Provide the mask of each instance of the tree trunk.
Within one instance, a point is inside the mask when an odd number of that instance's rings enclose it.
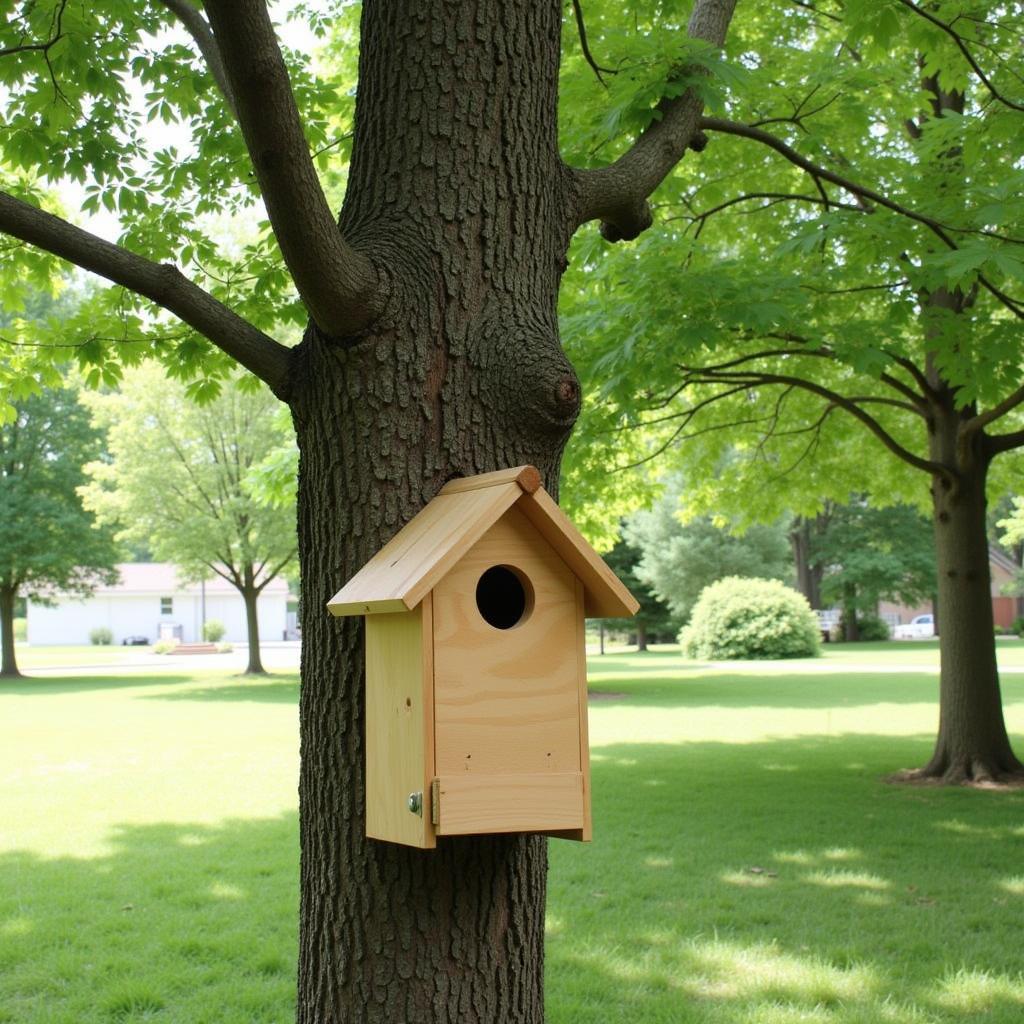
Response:
[[[391,0],[363,4],[356,134],[342,228],[386,278],[390,301],[367,335],[331,340],[311,326],[297,352],[291,403],[299,447],[299,545],[304,613],[301,700],[301,893],[298,1021],[302,1024],[368,1022],[539,1024],[543,1019],[543,938],[547,840],[531,835],[441,838],[435,851],[421,851],[364,837],[363,621],[330,618],[324,605],[338,588],[451,478],[524,463],[537,465],[549,490],[556,490],[561,452],[579,409],[579,384],[557,338],[556,304],[575,198],[557,152],[556,109],[560,6],[557,2],[455,4]]]
[[[648,639],[646,625],[642,623],[637,623],[636,628],[636,643],[638,652],[643,652],[648,650]]]
[[[812,609],[821,609],[820,585],[822,569],[811,564],[811,524],[805,517],[799,516],[794,519],[789,532],[789,537],[794,560],[797,590],[805,596]]]
[[[852,584],[844,584],[843,591],[843,613],[844,641],[849,642],[859,642],[859,626],[857,616],[856,593]]]
[[[0,678],[15,678],[21,675],[17,665],[16,658],[14,632],[14,622],[17,591],[15,587],[2,586],[0,590]]]
[[[1012,751],[1004,722],[996,658],[985,510],[986,459],[979,457],[961,466],[960,479],[955,485],[937,478],[932,486],[939,606],[942,610],[939,735],[931,761],[916,775],[952,783],[999,781],[1023,775],[1024,769]]]
[[[241,591],[245,607],[248,649],[248,662],[245,674],[266,675],[261,658],[257,604],[259,595],[259,591],[248,578],[246,584]],[[251,572],[247,569],[247,577],[251,577]]]

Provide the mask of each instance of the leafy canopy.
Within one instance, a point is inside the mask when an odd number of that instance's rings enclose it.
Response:
[[[87,466],[90,481],[83,491],[87,505],[106,523],[117,525],[122,540],[147,543],[156,558],[176,563],[185,579],[198,579],[215,572],[240,589],[265,586],[295,556],[294,507],[287,503],[271,506],[253,497],[253,474],[262,461],[289,441],[276,414],[280,404],[263,387],[229,387],[213,400],[201,406],[189,400],[182,390],[167,387],[159,367],[149,365],[127,374],[118,393],[89,395],[88,401],[98,423],[108,430],[110,458]]]

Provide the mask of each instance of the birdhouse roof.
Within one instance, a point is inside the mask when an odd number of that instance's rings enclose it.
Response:
[[[349,580],[327,605],[335,616],[408,611],[416,606],[510,507],[516,506],[583,584],[587,617],[622,617],[634,615],[640,605],[542,487],[539,472],[531,465],[449,481],[438,494]]]

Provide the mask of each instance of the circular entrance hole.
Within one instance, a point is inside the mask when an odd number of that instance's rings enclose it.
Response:
[[[490,568],[481,575],[476,588],[476,601],[479,612],[486,622],[497,629],[509,629],[521,622],[527,614],[532,604],[532,591],[527,580],[517,571],[508,566],[499,565]]]

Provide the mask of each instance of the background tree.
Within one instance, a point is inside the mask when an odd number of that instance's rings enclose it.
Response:
[[[636,108],[647,112],[615,131],[615,147],[579,168],[563,161],[556,133],[562,5],[551,0],[463,4],[367,0],[361,11],[358,82],[351,150],[327,136],[352,105],[347,81],[317,82],[301,68],[301,54],[281,52],[264,0],[205,0],[205,18],[189,3],[77,5],[29,0],[16,4],[0,33],[6,156],[13,169],[0,196],[0,231],[106,277],[119,286],[77,327],[82,358],[99,368],[151,351],[173,372],[212,385],[235,359],[291,407],[300,453],[298,511],[303,607],[299,1020],[541,1021],[545,840],[531,835],[444,842],[432,856],[364,839],[362,624],[317,614],[332,593],[453,476],[530,461],[556,493],[560,458],[580,406],[580,385],[560,345],[555,305],[570,239],[579,226],[597,219],[607,240],[633,239],[651,223],[647,199],[693,141],[710,70],[732,14],[733,0],[697,0],[687,22],[675,6],[665,12],[672,29],[651,79],[637,84]],[[33,177],[84,181],[88,201],[113,208],[125,229],[117,245],[41,210]],[[209,212],[237,213],[259,194],[272,227],[242,260],[217,248],[200,221]],[[142,131],[145,116],[187,125],[192,144],[173,148]],[[348,172],[340,219],[320,184],[317,161]],[[324,15],[298,5],[317,32],[351,21],[329,4]],[[301,344],[291,349],[277,340],[309,315]],[[176,15],[187,32],[161,34]],[[591,89],[600,89],[571,42]],[[142,92],[146,110],[131,107]]]
[[[636,574],[643,555],[640,549],[621,537],[613,548],[604,557],[606,562],[639,602],[640,607],[633,619],[609,619],[604,621],[609,628],[634,633],[638,652],[647,650],[649,639],[672,641],[679,629],[679,620],[666,603],[657,596],[647,583]]]
[[[672,611],[680,623],[686,623],[702,591],[713,582],[730,576],[793,581],[793,566],[785,529],[780,525],[755,524],[739,534],[715,523],[709,514],[681,521],[681,493],[685,486],[678,478],[650,510],[636,512],[628,521],[624,536],[642,553],[635,573]]]
[[[128,373],[118,392],[88,397],[97,422],[108,432],[109,457],[86,466],[92,482],[82,490],[86,504],[103,522],[119,528],[119,540],[147,544],[157,559],[173,562],[184,580],[196,581],[216,574],[238,590],[245,604],[248,647],[247,674],[262,674],[257,601],[264,588],[296,557],[293,505],[270,506],[253,498],[251,480],[254,468],[283,443],[281,424],[274,416],[280,403],[262,387],[227,387],[215,398],[200,405],[186,398],[181,388],[168,385],[157,367],[145,367]]]
[[[916,509],[903,504],[875,510],[859,499],[844,505],[832,506],[827,529],[814,539],[811,561],[822,570],[822,595],[826,605],[842,607],[846,641],[858,641],[857,621],[866,615],[875,615],[882,599],[913,605],[932,598],[936,589],[934,549],[928,523]]]
[[[44,603],[53,591],[86,597],[101,583],[116,583],[118,550],[110,530],[96,524],[93,514],[85,510],[76,489],[85,481],[83,466],[103,453],[103,434],[89,424],[89,416],[73,388],[35,388],[34,393],[11,396],[15,417],[0,425],[0,644],[2,648],[1,677],[19,676],[14,645],[15,605],[26,596]]]
[[[931,504],[943,625],[939,732],[933,756],[918,776],[956,782],[1016,777],[1024,770],[1011,749],[1003,720],[993,637],[985,521],[986,488],[994,460],[1024,445],[1021,328],[1024,317],[1024,65],[1017,8],[950,2],[930,7],[907,0],[869,0],[840,6],[792,5],[762,9],[739,24],[730,41],[744,68],[715,114],[700,121],[714,159],[703,159],[658,192],[664,228],[647,234],[633,251],[605,258],[581,242],[570,315],[571,345],[625,423],[646,423],[652,454],[687,443],[686,469],[709,507],[773,519],[781,505],[812,515],[824,500],[864,491],[878,504],[899,497]],[[620,27],[609,8],[595,8],[588,17],[589,44],[604,65],[615,66]],[[611,314],[581,330],[599,295],[613,290],[616,300]],[[594,122],[581,115],[569,128],[582,143],[593,137]],[[725,449],[744,456],[721,466]],[[654,365],[673,371],[663,384]]]

